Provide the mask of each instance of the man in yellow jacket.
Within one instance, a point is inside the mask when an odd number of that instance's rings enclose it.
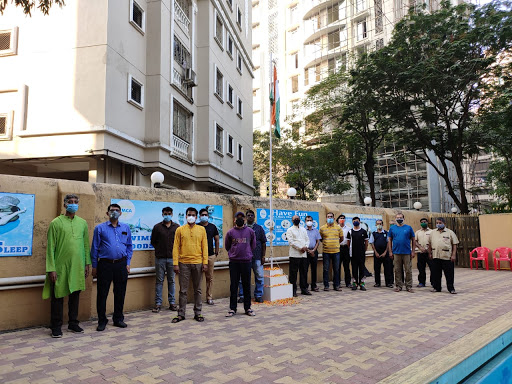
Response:
[[[205,318],[201,315],[202,305],[202,298],[201,285],[203,272],[206,272],[208,267],[208,248],[206,232],[204,226],[196,224],[198,212],[195,208],[189,207],[186,211],[186,217],[187,223],[180,227],[176,230],[173,248],[173,260],[174,272],[179,275],[179,304],[178,315],[171,322],[176,323],[185,320],[185,316],[187,300],[187,293],[190,279],[192,279],[194,294],[194,319],[199,322],[203,322]]]

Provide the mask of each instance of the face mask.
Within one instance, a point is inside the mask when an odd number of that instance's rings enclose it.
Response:
[[[244,219],[242,218],[237,218],[235,222],[236,224],[236,226],[241,227],[244,225]]]
[[[313,222],[311,221],[306,221],[306,225],[309,227],[313,226]]]
[[[334,223],[334,219],[332,218],[327,218],[327,223],[329,224],[333,224]]]
[[[342,224],[342,227],[345,223],[345,219],[340,219],[339,222],[341,226]]]
[[[196,217],[194,216],[187,216],[187,222],[190,224],[192,224],[196,222]]]
[[[378,225],[376,226],[378,230],[379,230],[383,229],[383,225]]]
[[[297,226],[300,224],[300,219],[294,219],[293,222],[294,225]]]
[[[404,221],[404,219],[398,219],[395,221],[399,224],[402,224]]]
[[[436,227],[441,230],[445,228],[445,224],[436,224]]]
[[[428,227],[428,223],[420,223],[421,227],[423,228],[427,228]]]
[[[202,215],[201,217],[200,215],[200,221],[203,223],[208,222],[208,216],[206,216]]]
[[[68,204],[66,208],[66,211],[70,213],[74,213],[78,210],[79,206],[78,204]]]
[[[356,228],[357,227],[360,225],[360,222],[358,221],[354,221],[353,224]]]
[[[172,217],[172,215],[164,215],[163,218],[164,221],[167,222],[171,221]]]
[[[121,213],[122,212],[117,211],[113,211],[109,213],[109,217],[112,219],[116,220],[120,217]]]

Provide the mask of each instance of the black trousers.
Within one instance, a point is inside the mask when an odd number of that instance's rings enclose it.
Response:
[[[384,274],[385,286],[394,284],[393,260],[389,256],[386,251],[386,256],[377,258],[374,254],[374,269],[375,283],[381,285],[381,266],[383,266]],[[380,251],[379,254],[383,254]]]
[[[431,260],[428,253],[418,253],[417,256],[418,257],[417,262],[417,266],[419,274],[418,275],[418,282],[425,285],[426,283],[426,266],[428,265],[430,273],[430,282],[433,286],[432,271]]]
[[[310,266],[311,268],[311,282],[310,287],[312,290],[317,288],[317,271],[318,255],[318,251],[316,250],[313,257],[308,252],[307,260],[308,262],[306,268],[306,275],[309,268]]]
[[[229,261],[230,281],[230,309],[236,312],[237,310],[237,298],[239,283],[241,279],[242,284],[243,292],[245,292],[244,299],[244,310],[246,311],[251,308],[251,304],[250,283],[252,263],[251,261],[246,263]]]
[[[345,284],[348,288],[351,282],[351,275],[350,268],[351,260],[349,251],[349,247],[345,245],[341,245],[343,246],[340,246],[340,266],[339,270],[340,278],[340,282],[342,281],[341,278],[341,265],[343,265],[344,273],[344,278]]]
[[[113,322],[116,323],[124,320],[123,311],[128,275],[126,260],[115,263],[110,263],[100,259],[97,268],[97,299],[96,303],[98,316],[98,324],[105,324],[109,321],[106,316],[106,303],[111,283],[113,282],[114,305]]]
[[[53,330],[60,330],[62,326],[63,322],[63,314],[64,298],[56,298],[54,294],[54,285],[52,285],[51,292],[51,319],[50,328]],[[79,296],[81,291],[76,291],[68,295],[68,324],[79,324],[78,318],[79,300]]]
[[[448,291],[454,290],[454,264],[451,260],[433,259],[432,258],[431,263],[433,286],[437,291],[441,291],[442,285],[442,273],[444,272],[445,277]]]
[[[299,283],[301,292],[307,291],[308,286],[307,283],[307,276],[308,262],[307,258],[301,258],[289,257],[289,281],[293,286],[293,293],[295,294],[297,291],[297,273],[300,272],[299,279]]]
[[[351,260],[353,279],[355,280],[356,284],[361,284],[364,280],[365,256],[364,252],[362,255],[358,255],[353,253]]]

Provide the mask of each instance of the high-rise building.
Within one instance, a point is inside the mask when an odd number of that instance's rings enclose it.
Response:
[[[161,170],[165,177],[164,185],[185,189],[246,194],[253,194],[252,135],[252,90],[253,66],[251,56],[251,9],[248,0],[173,0],[159,1],[137,0],[77,0],[67,2],[63,8],[53,6],[48,17],[34,10],[32,17],[25,17],[19,8],[9,5],[0,20],[0,126],[0,172],[4,173],[134,185],[150,185],[150,173]]]

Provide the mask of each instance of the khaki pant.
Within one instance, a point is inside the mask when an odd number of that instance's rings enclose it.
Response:
[[[214,271],[215,255],[210,255],[208,258],[208,268],[206,272],[205,271],[206,285],[206,294],[207,300],[213,300],[213,275]]]
[[[201,315],[202,305],[202,293],[201,289],[202,275],[202,268],[203,264],[187,264],[179,263],[179,282],[180,286],[179,295],[179,304],[178,315],[185,317],[186,306],[187,302],[187,293],[190,279],[192,280],[194,295],[194,315]]]
[[[406,289],[412,288],[413,281],[412,274],[412,263],[410,254],[394,254],[393,263],[394,261],[394,267],[395,283],[396,287],[401,288],[403,287],[403,272],[405,269],[405,279],[406,279],[405,283]]]

